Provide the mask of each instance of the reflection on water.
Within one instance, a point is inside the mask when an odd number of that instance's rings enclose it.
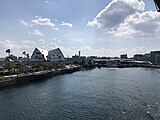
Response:
[[[141,68],[137,68],[109,69],[105,68],[103,69],[96,69],[88,71],[84,71],[76,72],[72,74],[61,75],[48,80],[10,88],[0,90],[0,120],[9,120],[13,119],[18,120],[49,120],[53,119],[58,120],[84,120],[91,120],[95,119],[100,120],[140,120],[159,120],[160,118],[160,69]]]

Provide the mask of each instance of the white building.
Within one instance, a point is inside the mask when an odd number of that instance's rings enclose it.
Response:
[[[64,56],[62,52],[58,47],[57,49],[51,50],[49,51],[48,56],[48,60],[52,62],[63,61],[65,60]]]
[[[39,61],[47,61],[48,51],[43,49],[37,48],[36,47],[31,57],[32,60]]]

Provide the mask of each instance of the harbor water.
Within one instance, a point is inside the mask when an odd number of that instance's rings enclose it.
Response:
[[[16,85],[12,87],[0,89],[0,120],[160,120],[160,69],[142,68],[103,68],[101,69],[96,69],[92,70],[82,71],[75,72],[71,74],[60,75],[47,80],[41,80],[37,82],[28,83],[23,85]]]

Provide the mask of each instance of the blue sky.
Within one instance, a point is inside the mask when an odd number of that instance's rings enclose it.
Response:
[[[137,53],[145,53],[151,50],[159,50],[160,40],[160,14],[156,12],[154,4],[152,0],[140,1],[142,0],[73,0],[8,0],[0,0],[0,16],[1,14],[0,23],[0,56],[2,57],[6,56],[5,50],[10,48],[13,54],[18,56],[22,56],[22,52],[25,51],[31,55],[35,47],[44,48],[42,49],[50,50],[59,47],[63,52],[65,56],[71,56],[78,53],[80,49],[82,53],[82,55],[91,56],[89,55],[105,56],[118,56],[121,54],[127,53],[130,56]]]

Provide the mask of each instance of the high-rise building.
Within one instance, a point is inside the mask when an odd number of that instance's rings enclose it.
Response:
[[[158,59],[160,55],[160,51],[152,51],[150,52],[151,54],[151,60],[152,64],[160,64],[160,62],[158,62],[159,60]]]
[[[79,58],[81,55],[81,51],[79,51]]]
[[[160,54],[157,54],[155,57],[155,64],[160,64]]]

